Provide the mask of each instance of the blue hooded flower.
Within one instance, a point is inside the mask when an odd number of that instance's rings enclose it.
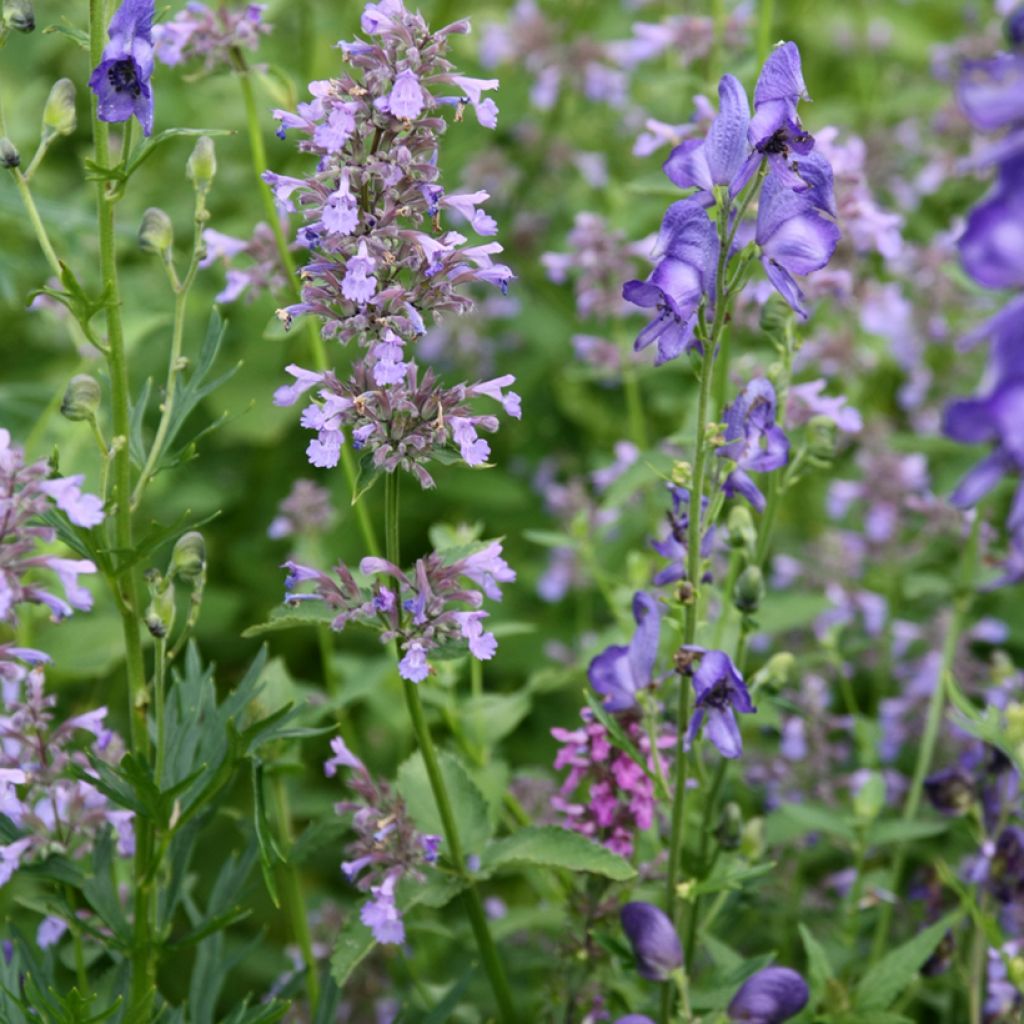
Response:
[[[706,649],[693,645],[686,645],[683,649],[701,656],[700,664],[692,676],[697,699],[686,737],[688,750],[706,720],[706,735],[725,758],[736,758],[742,754],[742,738],[733,712],[756,713],[742,676],[731,658],[723,651]]]
[[[658,649],[662,606],[655,598],[644,592],[637,592],[633,601],[633,614],[638,626],[628,646],[614,645],[607,648],[592,660],[588,669],[588,677],[594,690],[604,697],[604,708],[611,712],[623,712],[635,706],[637,692],[653,684],[653,671]]]
[[[964,269],[974,280],[985,287],[998,289],[1024,287],[1024,151],[1000,164],[997,183],[991,193],[969,215],[966,228],[958,243]],[[1020,134],[1024,150],[1024,130]]]
[[[745,1024],[780,1024],[799,1013],[807,1003],[809,998],[808,986],[798,973],[788,968],[773,966],[757,972],[744,982],[729,1005],[727,1012],[730,1021]]]
[[[765,510],[765,498],[748,474],[752,472],[769,472],[780,468],[788,462],[789,441],[781,427],[776,424],[776,395],[772,385],[766,378],[754,378],[725,412],[725,444],[717,449],[717,456],[728,459],[736,464],[724,482],[723,489],[728,498],[740,493],[759,513]]]
[[[631,280],[623,286],[623,299],[638,306],[656,311],[653,318],[637,337],[634,346],[638,352],[657,341],[658,353],[655,363],[659,365],[699,345],[695,335],[697,312],[704,297],[713,295],[720,246],[716,230],[702,205],[694,199],[683,199],[669,206],[662,223],[653,256],[661,260],[646,281]]]
[[[656,587],[686,579],[687,573],[687,546],[689,523],[690,494],[689,489],[669,484],[673,508],[667,515],[670,530],[666,538],[651,540],[651,547],[670,563],[656,573],[652,581]],[[706,558],[710,555],[714,544],[715,525],[705,527],[702,521],[701,557]],[[705,495],[701,501],[701,514],[702,520],[709,504],[709,499]]]
[[[657,907],[649,903],[637,901],[624,905],[620,912],[620,919],[637,961],[637,969],[641,976],[649,980],[666,981],[672,973],[683,965],[683,952],[678,933],[667,915]]]
[[[101,63],[93,70],[88,86],[97,94],[97,112],[100,120],[108,122],[125,122],[134,115],[142,126],[145,135],[151,135],[153,123],[153,100],[150,84],[153,67],[152,22],[154,11],[154,0],[124,0],[111,20],[108,31],[109,41],[103,52]]]

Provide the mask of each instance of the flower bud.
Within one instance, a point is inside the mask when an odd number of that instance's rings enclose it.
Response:
[[[636,957],[638,973],[649,980],[664,981],[683,964],[683,953],[679,937],[670,919],[658,908],[646,902],[631,902],[622,907],[620,914],[621,923]]]
[[[145,623],[151,635],[157,638],[165,638],[173,628],[175,614],[174,589],[173,582],[164,579],[154,570],[149,579],[150,601],[145,614]]]
[[[792,312],[787,302],[774,293],[762,308],[760,316],[760,328],[770,335],[780,335],[784,333],[792,317]]]
[[[173,227],[169,217],[163,210],[152,206],[144,212],[137,239],[143,251],[162,255],[168,253],[173,244]]]
[[[809,1001],[809,988],[798,973],[788,968],[773,966],[757,972],[744,982],[729,1005],[727,1012],[730,1021],[752,1024],[780,1024],[799,1013]]]
[[[735,607],[745,614],[754,614],[758,609],[765,593],[765,586],[762,572],[757,565],[748,565],[737,579],[733,589],[732,599]]]
[[[741,808],[735,801],[730,801],[723,807],[715,834],[720,847],[725,850],[735,850],[739,847],[742,835],[743,819]]]
[[[94,378],[87,374],[80,374],[73,377],[67,385],[60,409],[61,415],[74,422],[93,420],[100,404],[101,398],[101,391],[100,386]]]
[[[5,136],[0,139],[0,166],[10,170],[20,166],[21,160],[20,154],[12,142]]]
[[[876,819],[884,807],[886,796],[886,786],[884,777],[878,772],[869,772],[866,779],[856,794],[853,801],[853,809],[856,816],[861,822],[870,822]]]
[[[959,816],[967,813],[975,800],[974,781],[970,775],[960,767],[952,767],[935,772],[926,778],[923,784],[926,795],[935,809],[946,815]]]
[[[3,22],[9,27],[19,32],[28,33],[32,32],[35,27],[34,9],[30,0],[4,0],[3,9]]]
[[[761,859],[765,852],[764,819],[760,817],[755,817],[745,823],[742,830],[739,847],[740,854],[746,861],[755,862]]]
[[[186,169],[186,175],[197,190],[204,192],[208,190],[216,174],[217,168],[214,143],[209,136],[200,136],[187,162]]]
[[[818,415],[810,419],[807,426],[808,448],[809,455],[816,460],[829,462],[834,458],[836,449],[837,431],[835,422],[828,416]]]
[[[174,547],[172,554],[169,575],[191,582],[199,578],[205,570],[206,564],[206,555],[205,542],[202,534],[197,531],[190,531],[180,537]]]
[[[77,123],[75,103],[76,93],[74,83],[69,78],[61,78],[51,88],[44,110],[42,119],[44,135],[56,134],[66,136],[74,132]]]
[[[730,511],[727,522],[729,543],[731,547],[743,549],[752,553],[756,547],[757,533],[752,516],[746,505],[736,504]]]

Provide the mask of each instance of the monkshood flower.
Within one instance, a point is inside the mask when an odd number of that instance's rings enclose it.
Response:
[[[332,372],[316,373],[291,364],[287,369],[296,383],[278,389],[273,398],[277,406],[293,405],[304,392],[321,384],[312,403],[304,409],[300,423],[317,434],[307,447],[307,459],[320,469],[337,466],[347,428],[353,447],[371,457],[373,466],[390,473],[402,469],[413,474],[424,488],[435,484],[426,466],[430,461],[445,458],[456,450],[469,467],[484,465],[490,454],[489,444],[479,436],[481,431],[494,433],[500,424],[495,416],[474,414],[467,403],[473,398],[486,397],[501,404],[505,412],[517,419],[521,417],[520,396],[506,389],[515,381],[511,374],[470,385],[441,386],[430,369],[421,376],[415,362],[403,360],[403,350],[394,335],[374,348],[375,366],[365,359],[354,366],[350,380],[342,382]]]
[[[623,299],[642,308],[654,310],[653,318],[637,337],[634,346],[637,352],[657,342],[656,366],[692,349],[701,350],[696,333],[697,315],[702,303],[712,303],[720,247],[718,235],[703,206],[693,198],[674,202],[665,213],[653,255],[660,260],[645,281],[630,280],[623,287]]]
[[[764,496],[749,476],[749,472],[769,472],[780,468],[788,462],[789,441],[781,427],[776,424],[776,396],[772,385],[766,378],[756,378],[748,384],[740,395],[725,411],[725,443],[715,451],[718,456],[736,464],[723,483],[723,490],[728,497],[742,495],[759,513],[764,511],[766,502]]]
[[[110,22],[108,30],[109,41],[103,51],[101,62],[93,71],[88,84],[97,97],[97,116],[104,122],[125,122],[135,115],[147,137],[151,134],[153,123],[153,99],[150,83],[153,67],[152,23],[154,12],[154,0],[123,0]]]
[[[562,746],[553,762],[556,771],[569,770],[559,789],[550,799],[550,807],[561,815],[564,827],[600,841],[614,852],[626,857],[632,856],[636,834],[653,826],[656,806],[654,786],[651,776],[657,769],[657,757],[664,766],[668,761],[665,752],[674,747],[676,734],[670,725],[663,725],[657,737],[657,751],[652,750],[650,737],[636,715],[623,717],[619,724],[645,760],[647,771],[628,754],[615,748],[606,728],[595,720],[590,707],[580,711],[583,725],[575,729],[553,728],[550,733]]]
[[[986,1021],[1001,1022],[1012,1022],[1015,1011],[1019,1011],[1024,1002],[1024,998],[1018,986],[1010,976],[1006,964],[1006,960],[1019,963],[1024,954],[1024,940],[1018,939],[1004,943],[999,949],[989,948],[987,958],[985,1001]]]
[[[653,672],[658,650],[660,622],[664,609],[658,600],[645,592],[638,592],[633,599],[633,612],[637,628],[628,646],[615,644],[607,648],[592,660],[588,669],[588,678],[594,690],[604,698],[603,704],[606,710],[617,713],[636,707],[638,692],[654,686]]]
[[[262,21],[265,4],[247,4],[236,9],[221,4],[215,10],[196,0],[192,0],[171,20],[154,26],[152,35],[156,59],[169,66],[173,66],[201,58],[204,72],[211,72],[220,68],[231,69],[237,65],[231,51],[242,48],[254,51],[258,48],[260,36],[271,32],[271,26]]]
[[[279,505],[277,514],[268,528],[267,535],[274,540],[298,534],[306,536],[327,532],[334,523],[335,515],[329,491],[310,480],[298,479],[294,483],[289,494]]]
[[[620,912],[620,919],[635,956],[638,973],[644,978],[655,981],[667,981],[673,972],[683,967],[683,950],[678,934],[670,919],[661,909],[649,903],[637,901],[624,905]]]
[[[780,1024],[799,1013],[809,1001],[809,990],[807,984],[798,973],[788,968],[772,966],[757,972],[745,981],[730,1003],[727,1012],[730,1021],[746,1024]]]
[[[796,427],[806,423],[816,417],[823,416],[831,420],[839,432],[847,434],[859,434],[863,427],[863,420],[859,411],[848,404],[848,399],[843,395],[831,396],[824,393],[827,383],[821,378],[798,384],[791,384],[787,392],[786,413],[786,424],[791,427]]]
[[[125,751],[121,740],[103,724],[108,710],[102,707],[57,723],[54,718],[55,697],[46,693],[43,670],[34,666],[19,681],[3,680],[4,714],[0,716],[0,810],[22,835],[0,848],[0,885],[7,883],[19,866],[58,853],[78,859],[89,853],[98,835],[110,826],[116,831],[118,854],[126,858],[134,853],[133,811],[116,809],[94,785],[75,776],[74,771],[93,773],[85,748],[107,763],[117,764]],[[16,656],[34,661],[39,652],[21,651]]]
[[[1000,164],[996,184],[991,194],[969,213],[966,229],[958,242],[963,268],[974,280],[985,287],[995,289],[1024,287],[1024,151]],[[1019,148],[1024,150],[1024,127],[1021,128]]]
[[[723,651],[710,650],[694,645],[685,645],[682,649],[700,657],[699,666],[691,673],[696,699],[693,713],[686,736],[686,744],[689,749],[704,723],[707,736],[725,758],[738,758],[742,753],[742,738],[734,713],[756,713],[742,676],[731,658]]]
[[[516,575],[501,556],[502,544],[495,540],[453,560],[435,552],[419,560],[409,575],[385,559],[368,557],[360,562],[360,572],[366,577],[380,577],[371,587],[361,587],[343,562],[336,566],[337,581],[315,569],[289,561],[284,565],[288,570],[286,603],[320,600],[337,613],[330,627],[339,632],[352,620],[379,631],[382,644],[396,641],[403,654],[398,666],[401,677],[419,683],[431,673],[429,653],[440,648],[461,648],[479,660],[490,660],[498,647],[493,633],[485,631],[483,624],[489,613],[481,610],[485,597],[496,601],[501,599],[500,583],[514,582]],[[295,587],[308,582],[314,585],[313,593],[297,593]]]
[[[350,751],[341,737],[331,739],[332,756],[324,764],[324,774],[333,779],[343,767],[347,769],[346,784],[360,799],[335,803],[335,812],[349,819],[356,836],[345,848],[346,860],[340,865],[345,877],[361,891],[371,893],[371,898],[361,908],[360,919],[372,932],[377,942],[384,944],[402,944],[405,939],[404,923],[396,901],[396,887],[405,876],[421,884],[425,879],[422,868],[437,861],[441,837],[419,832],[412,823],[402,798],[391,789],[387,782],[374,780],[363,762]]]
[[[92,607],[92,595],[79,581],[80,575],[96,573],[96,567],[90,560],[35,554],[39,544],[53,542],[56,530],[40,523],[39,519],[55,505],[76,525],[88,529],[104,519],[101,499],[81,491],[83,476],[47,479],[50,471],[45,459],[25,466],[23,449],[11,443],[10,433],[0,427],[0,516],[0,621],[14,622],[15,606],[23,602],[46,604],[55,620],[67,617],[74,609],[87,610]],[[55,573],[63,591],[64,598],[50,592],[36,574],[40,569]]]
[[[665,538],[651,540],[651,547],[663,558],[667,559],[669,564],[655,574],[652,580],[653,585],[660,586],[687,579],[690,491],[686,488],[668,484],[673,507],[666,516],[670,530]],[[703,529],[701,540],[701,558],[711,556],[717,531],[713,525]],[[710,500],[704,495],[701,504],[702,518],[707,509]]]
[[[206,251],[199,264],[199,268],[207,268],[220,261],[227,269],[225,287],[216,295],[214,301],[218,303],[230,303],[244,295],[247,302],[252,302],[262,293],[279,294],[287,284],[286,272],[281,262],[272,228],[263,221],[254,226],[252,237],[248,240],[240,239],[209,228],[203,231],[203,240]],[[237,262],[240,257],[245,260],[240,267]],[[300,248],[297,242],[291,248]]]

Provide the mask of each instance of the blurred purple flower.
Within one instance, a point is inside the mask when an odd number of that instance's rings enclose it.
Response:
[[[694,645],[687,645],[682,648],[700,656],[700,664],[693,674],[693,685],[697,697],[686,737],[687,750],[691,746],[705,720],[707,736],[725,758],[738,758],[742,753],[742,738],[733,712],[756,713],[743,678],[733,661],[725,652],[714,650],[710,651]]]
[[[683,965],[683,952],[678,933],[667,915],[657,907],[649,903],[637,901],[625,904],[620,911],[620,919],[635,956],[638,973],[647,980],[665,981]]]
[[[637,592],[633,600],[633,615],[638,625],[628,646],[613,644],[592,660],[588,669],[588,678],[594,690],[604,697],[603,705],[607,711],[618,713],[635,707],[637,692],[654,685],[653,672],[657,655],[663,607],[657,599],[644,592]]]
[[[97,96],[97,116],[104,122],[125,122],[134,115],[142,126],[145,136],[151,135],[153,123],[153,100],[150,81],[153,69],[152,24],[155,0],[123,0],[110,22],[108,31],[109,41],[103,51],[101,62],[93,71],[89,80],[89,86]]]
[[[740,395],[725,411],[725,444],[717,449],[716,454],[735,463],[735,467],[729,474],[723,484],[724,493],[730,497],[740,494],[760,513],[765,510],[765,498],[748,474],[752,472],[769,472],[780,468],[788,462],[789,441],[781,427],[776,424],[776,398],[774,388],[766,378],[754,378]]]
[[[758,971],[744,982],[730,1003],[727,1011],[730,1021],[746,1024],[780,1024],[799,1013],[807,1003],[809,998],[808,986],[798,973],[788,968],[773,966]]]

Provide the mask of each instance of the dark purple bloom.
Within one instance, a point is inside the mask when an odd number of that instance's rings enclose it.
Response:
[[[1000,53],[988,59],[965,62],[956,88],[957,98],[962,110],[974,126],[982,130],[996,130],[1024,120],[1024,55]]]
[[[974,782],[972,775],[959,765],[935,772],[924,780],[924,790],[931,804],[942,814],[958,816],[966,813],[975,801]]]
[[[1024,152],[1001,163],[996,185],[987,198],[970,213],[965,231],[958,242],[963,268],[978,283],[989,288],[1024,287]]]
[[[757,215],[756,240],[761,250],[761,261],[772,284],[799,315],[806,318],[807,312],[803,305],[803,294],[791,275],[805,275],[823,267],[829,262],[839,240],[840,232],[833,219],[835,213],[831,168],[826,159],[815,153],[810,153],[800,163],[800,175],[804,184],[799,192],[794,190],[788,181],[773,173],[767,175],[762,188]]]
[[[1020,47],[1024,46],[1024,4],[1019,5],[1009,13],[1004,23],[1004,31],[1007,39],[1012,46],[1016,47]]]
[[[665,213],[654,254],[660,261],[646,281],[632,280],[623,285],[623,297],[630,303],[656,311],[654,317],[636,338],[634,347],[638,352],[657,340],[658,354],[655,363],[659,365],[698,345],[694,330],[699,307],[704,298],[713,294],[719,251],[719,242],[715,228],[701,204],[692,198],[674,202]]]
[[[644,902],[631,902],[622,907],[620,914],[621,922],[636,958],[638,972],[642,977],[656,981],[664,981],[683,964],[683,952],[679,937],[670,919],[657,906]]]
[[[686,488],[669,484],[673,506],[672,511],[667,514],[669,533],[665,540],[651,540],[651,547],[670,563],[654,575],[652,582],[656,587],[686,579],[687,573],[687,546],[689,523],[690,491]],[[706,527],[701,539],[701,558],[707,558],[711,553],[715,535],[715,526]],[[702,519],[709,503],[705,495],[701,502]]]
[[[637,691],[653,685],[653,671],[658,649],[662,606],[655,598],[645,592],[637,592],[633,601],[633,612],[637,628],[629,645],[612,645],[592,660],[588,669],[588,677],[594,690],[603,696],[605,709],[612,712],[625,711],[635,706]]]
[[[700,664],[693,675],[693,683],[697,698],[686,738],[687,749],[691,746],[705,719],[707,720],[706,735],[725,758],[736,758],[742,754],[742,738],[733,712],[756,713],[742,676],[733,661],[725,652],[716,650],[708,651],[698,646],[688,645],[684,649],[702,655]]]
[[[781,468],[788,461],[789,441],[781,427],[776,424],[776,398],[773,386],[766,378],[755,378],[746,387],[739,397],[725,410],[726,444],[717,450],[718,456],[732,461],[737,465],[723,483],[723,489],[728,497],[739,494],[746,498],[757,511],[764,512],[765,497],[747,474],[751,471],[768,472]]]
[[[153,122],[153,98],[149,83],[153,69],[152,23],[154,11],[154,0],[124,0],[109,23],[109,41],[102,54],[102,60],[90,77],[89,86],[97,94],[97,116],[105,122],[125,122],[134,115],[142,126],[145,135],[151,135]]]
[[[803,978],[796,972],[788,968],[773,966],[759,971],[746,980],[737,992],[728,1008],[728,1014],[731,1021],[749,1024],[780,1024],[799,1013],[809,1001],[809,990]]]
[[[797,105],[800,100],[809,98],[802,74],[801,60],[798,46],[793,42],[786,42],[774,49],[765,61],[754,90],[754,102],[755,112],[749,127],[750,140],[756,143],[769,137],[783,125],[797,121]]]
[[[1024,898],[1024,828],[1013,825],[1003,829],[996,841],[994,854],[989,865],[987,882],[988,886],[997,900],[1005,904],[1016,904]]]

